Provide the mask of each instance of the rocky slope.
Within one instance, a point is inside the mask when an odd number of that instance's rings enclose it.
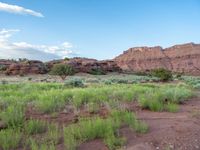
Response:
[[[1,71],[6,74],[9,75],[16,75],[33,74],[43,74],[47,73],[48,69],[43,62],[35,60],[28,60],[21,62],[17,61],[5,60],[0,60],[0,64],[1,68],[4,68]]]
[[[0,60],[0,73],[4,73],[8,75],[16,75],[35,74],[43,74],[48,73],[49,69],[50,71],[54,64],[67,64],[73,67],[77,73],[79,72],[88,73],[92,70],[99,69],[105,72],[118,72],[122,70],[117,66],[117,65],[115,61],[111,60],[98,61],[94,59],[82,58],[74,58],[65,60],[64,59],[60,60],[56,60],[44,63],[40,61],[34,60],[17,61],[9,60]]]
[[[116,61],[117,65],[121,67],[123,70],[127,71],[142,72],[157,68],[164,68],[174,71],[172,72],[176,72],[194,75],[200,75],[200,44],[188,43],[187,44],[177,45],[167,48],[163,49],[163,48],[159,46],[155,47],[137,47],[131,48],[126,51],[125,52],[114,59]]]
[[[63,60],[53,61],[47,62],[48,69],[49,67],[50,69],[53,65],[61,63],[63,64],[67,64],[71,66],[75,69],[76,72],[80,72],[89,73],[91,70],[96,69],[100,69],[104,71],[105,72],[117,72],[121,71],[120,67],[117,65],[115,61],[111,60],[107,60],[99,61],[94,59],[82,58],[77,57],[67,60]]]

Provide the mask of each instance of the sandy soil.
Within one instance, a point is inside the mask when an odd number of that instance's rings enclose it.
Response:
[[[133,131],[127,127],[123,127],[120,132],[122,136],[126,137],[128,143],[121,149],[132,150],[200,150],[200,98],[195,98],[186,102],[185,104],[181,105],[181,109],[178,113],[162,112],[153,112],[146,110],[140,110],[136,109],[136,113],[140,120],[145,121],[149,126],[149,132],[145,134],[138,134]],[[94,149],[101,150],[107,150],[104,144],[99,140],[94,140],[80,145],[79,150],[90,150]],[[130,107],[134,107],[133,109],[135,110],[135,105],[130,105]]]

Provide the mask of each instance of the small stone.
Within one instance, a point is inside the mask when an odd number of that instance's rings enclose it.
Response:
[[[197,149],[199,149],[200,148],[197,144],[195,147]]]
[[[174,149],[174,145],[171,144],[169,145],[170,149]]]

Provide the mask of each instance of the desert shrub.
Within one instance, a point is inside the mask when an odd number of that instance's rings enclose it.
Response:
[[[105,75],[107,73],[100,68],[94,68],[92,69],[87,73],[94,75]]]
[[[158,68],[160,69],[155,69],[151,71],[151,75],[159,78],[163,81],[168,81],[172,79],[173,78],[172,73],[172,72],[163,68]]]
[[[4,84],[8,84],[8,81],[4,80],[3,81],[2,79],[1,84],[6,85]]]
[[[193,86],[193,87],[197,89],[200,89],[200,83],[198,83]]]
[[[94,78],[88,78],[84,81],[87,83],[99,83],[100,81],[100,79]]]
[[[140,71],[142,72],[136,72],[133,74],[140,76],[148,76],[149,74],[148,73],[143,71],[144,72]]]
[[[66,61],[71,60],[67,57],[65,57],[64,60]]]
[[[26,133],[29,135],[40,133],[42,133],[46,131],[46,129],[47,123],[43,121],[37,120],[30,120],[26,123],[25,124],[24,128]]]
[[[84,87],[84,83],[82,79],[78,78],[71,78],[73,79],[66,80],[64,86],[69,87]]]
[[[111,85],[113,82],[112,81],[107,79],[108,80],[104,80],[104,83],[107,85]]]
[[[7,68],[5,65],[0,65],[0,71],[5,71]]]
[[[21,139],[22,135],[19,130],[7,129],[3,130],[1,130],[0,133],[0,147],[4,150],[16,149],[18,146]]]
[[[175,77],[178,79],[180,79],[182,77],[182,73],[177,73]]]
[[[186,83],[190,85],[194,88],[196,89],[200,89],[200,77],[190,76],[182,76],[181,79],[182,80],[186,82]]]
[[[14,105],[15,104],[8,106],[7,109],[0,114],[0,117],[5,124],[10,127],[16,128],[17,127],[21,127],[23,125],[25,117],[24,108],[22,105],[18,104]]]
[[[50,74],[55,75],[57,75],[60,76],[63,80],[67,77],[65,76],[72,75],[75,73],[75,72],[73,68],[73,67],[70,66],[66,64],[57,64],[55,65],[54,65],[50,72]]]

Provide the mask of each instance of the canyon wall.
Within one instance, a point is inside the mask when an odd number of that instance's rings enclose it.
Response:
[[[163,49],[163,48],[159,46],[153,47],[137,47],[131,48],[126,51],[125,52],[114,59],[119,67],[124,71],[141,72],[147,71],[158,68],[164,68],[172,71],[175,72],[193,75],[200,75],[200,44],[188,43],[187,44],[177,45],[167,48]]]

